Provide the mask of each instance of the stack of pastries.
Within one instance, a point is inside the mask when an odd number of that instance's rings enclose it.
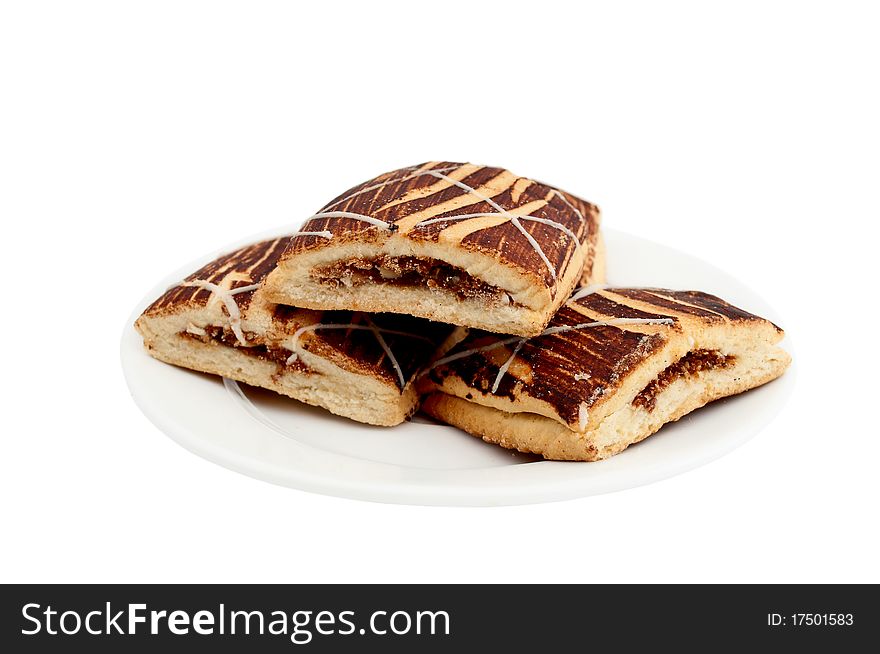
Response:
[[[288,236],[256,243],[219,257],[169,289],[143,312],[135,324],[150,355],[165,362],[262,387],[364,423],[387,426],[399,424],[421,408],[426,414],[494,444],[559,460],[595,461],[610,457],[710,401],[754,388],[783,374],[791,359],[778,345],[784,332],[775,325],[707,293],[656,288],[607,288],[599,208],[571,194],[500,168],[434,161],[382,174],[339,195]]]

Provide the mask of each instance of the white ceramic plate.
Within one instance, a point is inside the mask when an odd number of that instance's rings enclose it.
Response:
[[[162,280],[135,309],[125,329],[121,346],[122,364],[131,393],[140,408],[156,426],[188,450],[228,468],[273,483],[313,492],[372,501],[429,505],[510,505],[554,501],[620,490],[667,478],[714,460],[745,442],[767,424],[784,404],[793,384],[794,370],[762,388],[702,408],[607,461],[592,463],[549,462],[493,446],[453,428],[420,417],[393,428],[366,426],[274,394],[161,363],[147,355],[132,324],[141,311],[167,287],[218,255],[214,252]],[[667,247],[617,231],[606,230],[610,284],[705,290],[772,320],[780,320],[759,296],[710,264]],[[285,232],[275,230],[244,240],[242,244]]]

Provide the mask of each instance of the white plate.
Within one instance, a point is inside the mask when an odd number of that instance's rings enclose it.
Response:
[[[137,307],[124,331],[121,348],[124,373],[134,400],[151,421],[179,444],[202,457],[236,471],[280,485],[325,494],[372,501],[429,505],[506,505],[548,502],[620,490],[667,478],[714,460],[747,441],[769,422],[784,403],[793,385],[793,369],[773,383],[739,396],[719,401],[661,429],[657,434],[606,461],[591,463],[548,462],[489,445],[456,429],[420,417],[391,429],[362,425],[272,393],[167,365],[148,357],[132,324],[141,311],[170,285],[217,256],[213,253],[162,280]],[[606,230],[610,284],[706,290],[770,319],[779,320],[761,298],[727,274],[699,259],[622,232]],[[242,242],[248,242],[285,232],[274,230]]]

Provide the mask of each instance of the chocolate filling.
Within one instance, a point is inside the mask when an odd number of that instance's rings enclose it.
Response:
[[[638,394],[631,403],[635,406],[639,406],[650,412],[656,407],[657,396],[666,388],[677,379],[695,374],[699,372],[719,368],[727,368],[735,362],[736,357],[732,355],[724,355],[716,350],[697,349],[690,352],[676,362],[665,369]]]
[[[329,266],[314,269],[311,274],[321,283],[335,287],[346,286],[358,286],[366,284],[382,284],[400,286],[413,286],[443,289],[455,293],[459,299],[474,299],[490,300],[503,304],[515,304],[504,291],[475,278],[465,271],[440,260],[429,258],[419,258],[411,256],[396,256],[384,255],[371,259],[353,258],[337,262]]]

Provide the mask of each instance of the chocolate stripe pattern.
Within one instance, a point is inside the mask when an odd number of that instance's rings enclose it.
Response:
[[[348,311],[320,312],[275,305],[271,310],[274,329],[273,341],[293,335],[294,349],[287,356],[287,365],[293,366],[302,351],[328,359],[347,369],[380,378],[403,389],[452,329],[448,326],[407,316],[380,314],[370,317],[360,313]],[[148,315],[159,315],[219,303],[227,319],[224,324],[232,333],[223,343],[246,348],[250,352],[268,344],[279,347],[279,343],[267,343],[265,336],[246,333],[240,325],[251,306],[254,295],[267,275],[274,269],[290,238],[286,236],[253,244],[218,257],[169,289],[144,312]],[[208,333],[202,328],[190,326],[188,332],[198,336],[204,336]]]
[[[456,377],[476,393],[513,399],[528,397],[547,402],[562,419],[573,428],[583,429],[590,410],[603,396],[613,393],[640,363],[663,346],[670,332],[681,331],[681,320],[688,317],[721,321],[764,321],[758,317],[741,310],[712,295],[690,291],[679,292],[660,289],[591,289],[578,290],[557,313],[542,334],[533,338],[503,337],[475,330],[426,373],[434,383],[442,386],[446,378]]]
[[[552,290],[577,251],[595,236],[598,229],[598,209],[590,203],[539,182],[518,176],[502,168],[445,162],[430,162],[387,173],[353,188],[333,200],[307,221],[292,240],[289,251],[294,253],[320,247],[338,239],[359,238],[368,230],[395,232],[411,239],[458,244],[467,249],[490,254],[525,271]]]
[[[223,255],[212,261],[185,278],[184,282],[172,286],[148,308],[146,312],[156,312],[177,305],[188,303],[205,306],[210,302],[222,301],[222,297],[218,296],[218,292],[231,291],[240,312],[246,310],[258,286],[275,267],[290,237],[281,237],[276,239],[256,243]],[[242,287],[251,287],[246,290]]]

